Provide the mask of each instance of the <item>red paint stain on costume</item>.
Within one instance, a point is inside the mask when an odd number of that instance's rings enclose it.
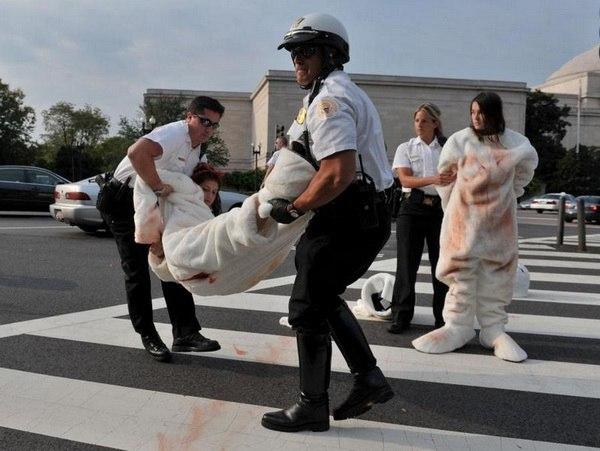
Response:
[[[181,279],[180,281],[184,282],[188,281],[197,280],[203,280],[207,279],[209,283],[213,283],[216,281],[216,277],[213,274],[202,272],[199,273],[189,278],[185,279]]]

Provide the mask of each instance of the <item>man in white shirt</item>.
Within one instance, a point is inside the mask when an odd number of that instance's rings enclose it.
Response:
[[[288,138],[284,136],[278,136],[275,141],[275,147],[276,149],[267,163],[267,168],[264,179],[266,179],[270,173],[273,169],[279,156],[279,152],[283,149],[287,149],[288,145]]]
[[[166,197],[174,190],[171,186],[162,182],[157,172],[157,168],[178,172],[191,176],[194,168],[201,161],[206,161],[206,156],[201,154],[201,144],[207,142],[219,125],[224,108],[218,101],[209,97],[200,96],[195,98],[188,107],[185,119],[161,126],[141,138],[128,149],[127,155],[118,166],[110,183],[119,194],[111,202],[109,210],[103,213],[103,217],[115,237],[124,273],[129,315],[136,332],[140,334],[146,351],[157,361],[170,361],[171,354],[154,327],[148,256],[149,246],[134,242],[134,231],[133,187],[137,176],[141,177],[153,190],[157,197]],[[195,315],[195,307],[192,294],[176,282],[161,282],[163,292],[172,326],[174,340],[172,348],[173,352],[212,351],[220,349],[219,343],[201,336],[199,323]]]

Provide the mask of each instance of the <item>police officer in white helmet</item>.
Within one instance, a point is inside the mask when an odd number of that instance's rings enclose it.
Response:
[[[268,429],[290,432],[306,430],[321,431],[329,429],[328,389],[330,376],[332,335],[354,375],[354,386],[347,399],[333,411],[334,420],[340,420],[358,416],[370,409],[373,404],[386,402],[393,397],[393,391],[378,367],[360,325],[340,296],[348,286],[364,274],[390,236],[390,216],[385,201],[384,190],[392,185],[393,178],[386,155],[380,119],[374,106],[366,94],[355,85],[343,70],[343,64],[349,61],[349,48],[346,30],[338,20],[328,14],[308,14],[296,20],[279,47],[290,51],[295,71],[296,81],[302,88],[310,91],[289,131],[292,150],[304,155],[318,170],[305,191],[292,202],[281,199],[273,199],[272,217],[281,223],[289,223],[310,209],[315,213],[296,248],[296,262],[297,273],[289,304],[289,323],[296,330],[300,371],[300,394],[296,403],[288,409],[266,413],[261,424]]]

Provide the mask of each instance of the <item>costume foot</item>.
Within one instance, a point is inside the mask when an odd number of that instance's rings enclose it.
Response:
[[[481,345],[492,350],[493,348],[495,356],[501,359],[513,362],[521,362],[527,359],[527,354],[506,332],[498,330],[494,328],[489,328],[480,330],[479,338]]]
[[[463,346],[475,337],[475,331],[470,327],[447,324],[442,327],[431,332],[412,341],[413,346],[420,352],[431,353],[437,354],[451,352]]]

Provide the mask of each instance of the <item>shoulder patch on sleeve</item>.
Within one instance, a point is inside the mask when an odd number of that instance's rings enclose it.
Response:
[[[330,97],[324,97],[320,99],[316,107],[316,112],[318,117],[322,120],[333,117],[336,115],[339,109],[339,104],[334,98]]]

